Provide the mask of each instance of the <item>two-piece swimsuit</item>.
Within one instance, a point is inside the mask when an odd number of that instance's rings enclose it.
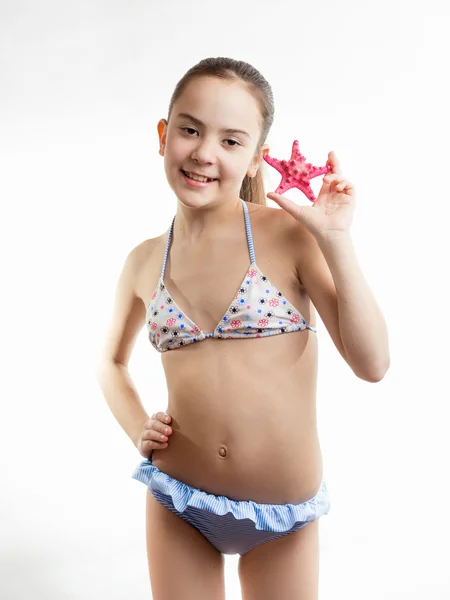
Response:
[[[190,486],[168,475],[153,465],[151,457],[139,463],[131,477],[146,484],[154,497],[167,508],[194,526],[222,553],[242,555],[258,545],[288,534],[301,528],[311,521],[329,512],[330,504],[326,483],[324,478],[316,495],[311,499],[300,504],[259,504],[253,501],[236,501],[223,496],[216,496]],[[301,314],[268,279],[256,265],[249,214],[246,203],[241,199],[244,210],[245,223],[251,263],[247,273],[225,314],[213,332],[205,333],[184,313],[174,301],[164,282],[164,274],[174,226],[175,216],[172,222],[167,241],[161,275],[146,312],[146,322],[150,341],[157,351],[163,352],[208,339],[256,338],[308,329],[317,332],[315,328],[308,325]]]

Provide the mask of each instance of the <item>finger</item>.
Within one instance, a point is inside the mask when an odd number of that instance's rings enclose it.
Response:
[[[347,183],[345,180],[342,180],[336,183],[336,189],[337,191],[341,191],[346,187]]]
[[[167,435],[162,431],[161,431],[154,429],[150,429],[152,430],[147,430],[142,436],[142,440],[146,441],[150,441],[165,442],[168,440],[168,435]]]
[[[144,440],[141,445],[142,450],[145,452],[156,449],[162,449],[168,447],[168,443],[167,442],[163,443],[151,440]]]
[[[343,191],[344,189],[348,190],[353,189],[353,184],[350,182],[345,180],[336,185],[336,190],[339,191]]]
[[[341,169],[340,164],[334,151],[329,151],[328,156],[327,164],[329,164],[332,166],[333,170],[332,172],[336,174],[340,174],[341,173]]]
[[[162,422],[169,422],[170,420],[170,416],[166,413],[162,411],[161,411],[157,413],[156,412],[156,417],[153,418],[155,418]]]
[[[155,420],[167,423],[170,422],[171,418],[167,413],[160,411],[161,412],[154,413],[149,421],[147,421],[145,425],[148,427],[151,427],[151,424],[152,420]]]
[[[172,434],[173,430],[171,427],[165,424],[161,424],[159,431],[164,434],[168,436]]]
[[[141,439],[145,440],[146,439],[157,439],[160,434],[169,435],[171,432],[166,432],[167,426],[156,419],[152,419],[146,423],[141,434]]]
[[[149,426],[145,429],[145,433],[155,432],[160,433],[167,435],[170,435],[172,432],[172,428],[165,423],[157,419],[151,421]]]
[[[353,189],[353,185],[350,181],[343,179],[341,175],[337,174],[330,174],[324,177],[324,182],[329,184],[331,189],[334,185],[335,190],[339,192],[343,191],[345,189],[349,190]]]
[[[329,173],[324,176],[323,181],[328,183],[339,182],[344,180],[342,174],[338,173]]]
[[[302,208],[284,196],[280,194],[274,192],[270,192],[266,194],[268,198],[274,201],[283,209],[287,212],[291,214],[294,218],[299,219],[301,218],[301,212]]]

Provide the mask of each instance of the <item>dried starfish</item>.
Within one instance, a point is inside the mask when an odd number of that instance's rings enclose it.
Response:
[[[311,179],[332,171],[332,166],[316,167],[309,163],[306,163],[306,158],[302,155],[298,149],[298,142],[296,139],[293,143],[291,157],[289,161],[281,160],[271,157],[267,154],[263,157],[266,162],[277,170],[282,174],[282,179],[275,193],[282,194],[288,190],[295,187],[304,193],[311,202],[315,202],[316,198],[309,183]]]

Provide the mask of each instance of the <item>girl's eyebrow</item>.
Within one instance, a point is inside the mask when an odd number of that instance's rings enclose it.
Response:
[[[204,122],[203,124],[202,121],[195,117],[189,114],[185,113],[180,113],[176,116],[178,117],[185,118],[191,120],[200,126],[204,126]],[[232,128],[224,128],[220,130],[222,131],[221,132],[232,134],[233,133],[239,133],[243,134],[247,136],[251,139],[251,137],[249,133],[248,133],[244,130]]]

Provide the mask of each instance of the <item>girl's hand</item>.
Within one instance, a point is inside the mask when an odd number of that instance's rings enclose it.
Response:
[[[352,221],[355,208],[355,192],[352,184],[342,176],[340,167],[335,154],[332,150],[328,155],[327,165],[332,165],[332,171],[324,176],[323,184],[315,203],[311,206],[299,206],[282,195],[271,192],[267,196],[292,215],[295,219],[304,224],[307,229],[317,238],[342,233],[348,233]]]
[[[153,415],[151,419],[144,424],[143,429],[136,445],[141,455],[148,459],[152,454],[154,449],[162,450],[168,447],[168,437],[172,432],[172,428],[167,425],[171,420],[170,416],[163,412],[158,412]]]

